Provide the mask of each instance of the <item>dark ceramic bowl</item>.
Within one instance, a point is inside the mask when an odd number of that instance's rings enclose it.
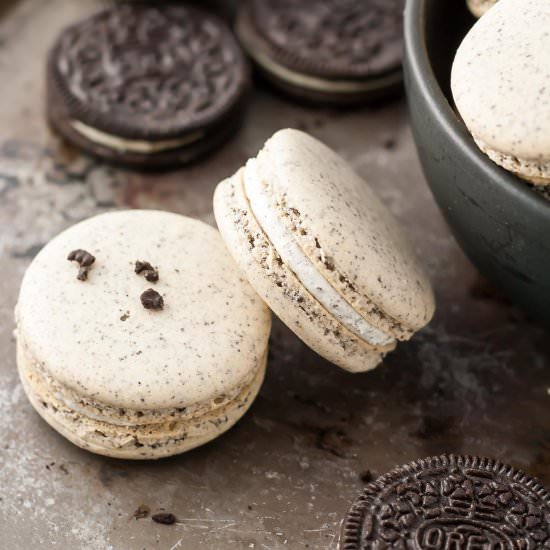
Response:
[[[528,187],[524,182],[492,163],[478,148],[454,110],[450,88],[450,72],[456,49],[474,21],[466,9],[464,0],[407,0],[405,15],[405,79],[412,127],[419,155],[427,181],[439,206],[457,241],[479,270],[514,302],[536,317],[550,323],[550,203]]]

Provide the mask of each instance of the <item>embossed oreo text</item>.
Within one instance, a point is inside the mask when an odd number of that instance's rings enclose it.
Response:
[[[550,496],[536,481],[506,465],[485,458],[445,456],[419,461],[398,469],[366,487],[363,494],[348,515],[343,531],[341,550],[472,550],[533,550],[550,549]]]
[[[421,525],[415,538],[418,548],[422,550],[510,550],[514,548],[510,540],[492,527],[481,522],[453,521],[437,520],[433,522],[427,522]]]

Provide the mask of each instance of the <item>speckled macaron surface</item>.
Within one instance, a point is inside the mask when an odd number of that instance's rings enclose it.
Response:
[[[483,15],[491,8],[495,5],[498,0],[467,0],[468,7],[474,16],[480,17]]]
[[[435,307],[430,284],[397,222],[363,179],[356,174],[346,161],[325,145],[303,132],[287,129],[278,132],[268,140],[256,158],[251,160],[236,174],[218,186],[214,200],[214,211],[222,236],[252,285],[279,317],[309,346],[330,361],[350,371],[364,371],[377,366],[398,341],[407,339],[431,320]]]
[[[457,109],[481,150],[502,167],[535,184],[550,184],[550,65],[547,60],[550,49],[550,3],[546,0],[501,0],[472,27],[457,51],[452,70],[452,90]]]
[[[250,406],[263,380],[271,314],[240,273],[216,230],[201,222],[170,213],[154,211],[124,211],[97,216],[73,226],[51,241],[36,257],[25,274],[16,311],[19,372],[28,396],[41,415],[57,430],[83,448],[111,456],[129,458],[155,458],[182,452],[216,437],[237,421]],[[74,262],[66,259],[71,252],[80,250],[96,259],[90,263],[81,253]]]

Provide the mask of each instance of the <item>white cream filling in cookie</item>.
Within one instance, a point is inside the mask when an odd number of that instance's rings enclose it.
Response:
[[[380,75],[363,81],[347,80],[330,80],[308,75],[302,74],[292,70],[276,62],[258,48],[250,37],[245,24],[242,23],[237,26],[238,33],[248,54],[268,73],[272,74],[283,80],[296,86],[318,92],[335,93],[354,93],[369,92],[388,87],[392,85],[399,84],[402,80],[402,75],[400,71],[386,75]]]
[[[244,191],[253,214],[275,249],[287,266],[297,277],[309,293],[317,299],[328,312],[349,330],[373,346],[385,346],[396,342],[394,337],[385,333],[372,325],[359,314],[353,308],[332,286],[319,272],[315,266],[302,250],[291,233],[279,219],[275,210],[270,202],[265,185],[258,176],[256,162],[253,158],[247,162],[244,173]]]
[[[167,151],[188,145],[196,142],[204,137],[204,132],[200,131],[194,132],[183,138],[171,139],[156,141],[134,140],[122,138],[96,129],[76,120],[72,120],[70,123],[74,130],[92,142],[118,151],[145,154],[152,154]]]

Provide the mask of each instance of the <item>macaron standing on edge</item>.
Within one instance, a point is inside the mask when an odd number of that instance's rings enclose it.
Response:
[[[166,212],[133,210],[99,215],[69,228],[46,245],[29,266],[22,283],[16,312],[17,362],[23,386],[34,408],[53,428],[80,447],[107,456],[131,459],[159,458],[183,452],[207,442],[226,431],[242,417],[255,398],[264,378],[271,314],[236,267],[217,231],[202,222]]]
[[[454,100],[459,113],[479,148],[498,165],[535,185],[550,185],[550,65],[547,60],[550,49],[550,3],[545,0],[501,0],[472,27],[459,47],[452,67],[451,86]]]
[[[309,346],[323,357],[349,371],[360,372],[376,367],[399,340],[406,340],[430,321],[434,311],[434,299],[430,283],[396,221],[375,195],[367,183],[354,172],[347,162],[326,146],[303,132],[287,129],[276,133],[267,141],[262,150],[232,177],[220,183],[215,191],[214,210],[219,229],[235,259],[252,285],[277,316]]]
[[[321,2],[305,2],[298,0],[244,0],[239,3],[236,31],[242,45],[266,79],[289,95],[313,102],[333,104],[361,103],[394,95],[401,89],[402,77],[401,65],[403,0],[332,0]]]
[[[119,164],[142,168],[164,168],[190,162],[218,147],[232,135],[240,125],[250,83],[249,66],[236,40],[225,23],[212,14],[184,4],[126,2],[114,5],[63,30],[49,53],[47,72],[47,116],[51,126],[69,142],[98,157]]]

